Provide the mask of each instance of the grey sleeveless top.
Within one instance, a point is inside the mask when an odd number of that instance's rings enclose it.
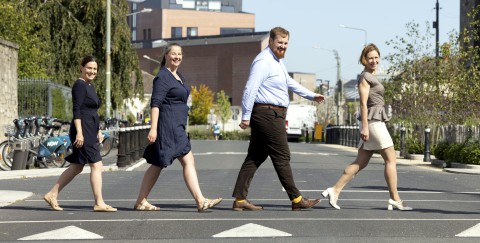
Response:
[[[358,79],[357,84],[364,78],[370,86],[369,93],[367,101],[368,115],[368,120],[377,120],[386,122],[391,119],[387,114],[385,109],[384,92],[384,87],[373,74],[364,71],[360,74]],[[360,116],[358,120],[361,120]]]

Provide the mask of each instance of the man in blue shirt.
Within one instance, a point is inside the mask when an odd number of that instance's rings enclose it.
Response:
[[[243,129],[251,126],[251,137],[247,155],[239,173],[233,193],[235,200],[233,204],[233,210],[237,211],[250,210],[262,210],[263,206],[256,206],[247,200],[248,189],[251,181],[256,171],[269,155],[282,185],[292,202],[292,211],[310,208],[319,203],[320,199],[308,199],[303,197],[295,185],[290,164],[290,155],[285,126],[285,120],[289,99],[289,89],[303,98],[320,102],[324,102],[324,96],[312,92],[301,85],[290,77],[282,61],[288,46],[289,32],[280,26],[270,30],[269,46],[262,51],[255,59],[252,64],[249,77],[242,98],[242,107],[243,111],[242,120],[239,126]]]

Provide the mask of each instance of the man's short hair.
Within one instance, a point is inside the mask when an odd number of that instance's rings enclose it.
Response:
[[[275,40],[276,36],[279,35],[283,37],[284,37],[288,36],[289,38],[289,31],[281,27],[275,27],[270,30],[270,38],[273,40]]]

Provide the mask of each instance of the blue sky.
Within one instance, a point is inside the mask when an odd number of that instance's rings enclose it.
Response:
[[[243,0],[243,12],[255,13],[255,21],[256,31],[267,31],[276,26],[282,26],[290,31],[290,42],[284,61],[288,71],[293,72],[315,73],[318,79],[331,80],[330,86],[335,82],[337,74],[336,61],[332,52],[316,49],[311,46],[316,45],[326,49],[334,49],[338,51],[341,61],[341,79],[346,80],[355,79],[357,74],[364,68],[358,62],[358,58],[365,40],[365,32],[358,30],[339,28],[340,23],[350,27],[365,29],[367,33],[367,42],[373,42],[378,46],[383,57],[393,52],[393,48],[384,43],[398,36],[405,36],[407,32],[406,23],[413,21],[420,24],[424,34],[427,20],[430,26],[435,19],[435,8],[436,0],[330,0]],[[439,18],[440,28],[440,43],[447,41],[449,32],[459,30],[460,0],[439,0],[440,8]],[[380,65],[385,67],[389,64],[381,61]],[[432,46],[434,47],[435,37],[432,37]]]

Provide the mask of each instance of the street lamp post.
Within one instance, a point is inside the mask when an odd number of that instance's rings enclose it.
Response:
[[[111,59],[110,61],[111,55],[111,4],[111,0],[107,0],[106,13],[106,46],[106,111],[105,118],[109,118],[110,116],[111,102],[111,92],[110,88],[111,84]]]
[[[339,112],[341,97],[343,90],[343,83],[341,83],[341,73],[340,58],[338,53],[337,50],[333,49],[334,50],[327,49],[317,46],[313,46],[314,49],[319,49],[331,52],[333,53],[337,63],[337,84],[340,82],[341,87],[338,88],[342,91],[337,93],[337,120],[336,124],[339,125],[340,125],[340,112]]]
[[[365,36],[364,46],[368,45],[367,44],[367,32],[366,30],[361,28],[351,27],[341,24],[340,26],[339,24],[339,27],[344,28],[356,30],[363,31]]]
[[[159,64],[161,64],[161,62],[146,55],[143,55],[143,59],[144,58],[151,61],[155,62]]]
[[[139,11],[130,13],[125,16],[130,16],[135,15],[141,13],[148,13],[152,11],[152,9],[150,8],[145,8]]]

